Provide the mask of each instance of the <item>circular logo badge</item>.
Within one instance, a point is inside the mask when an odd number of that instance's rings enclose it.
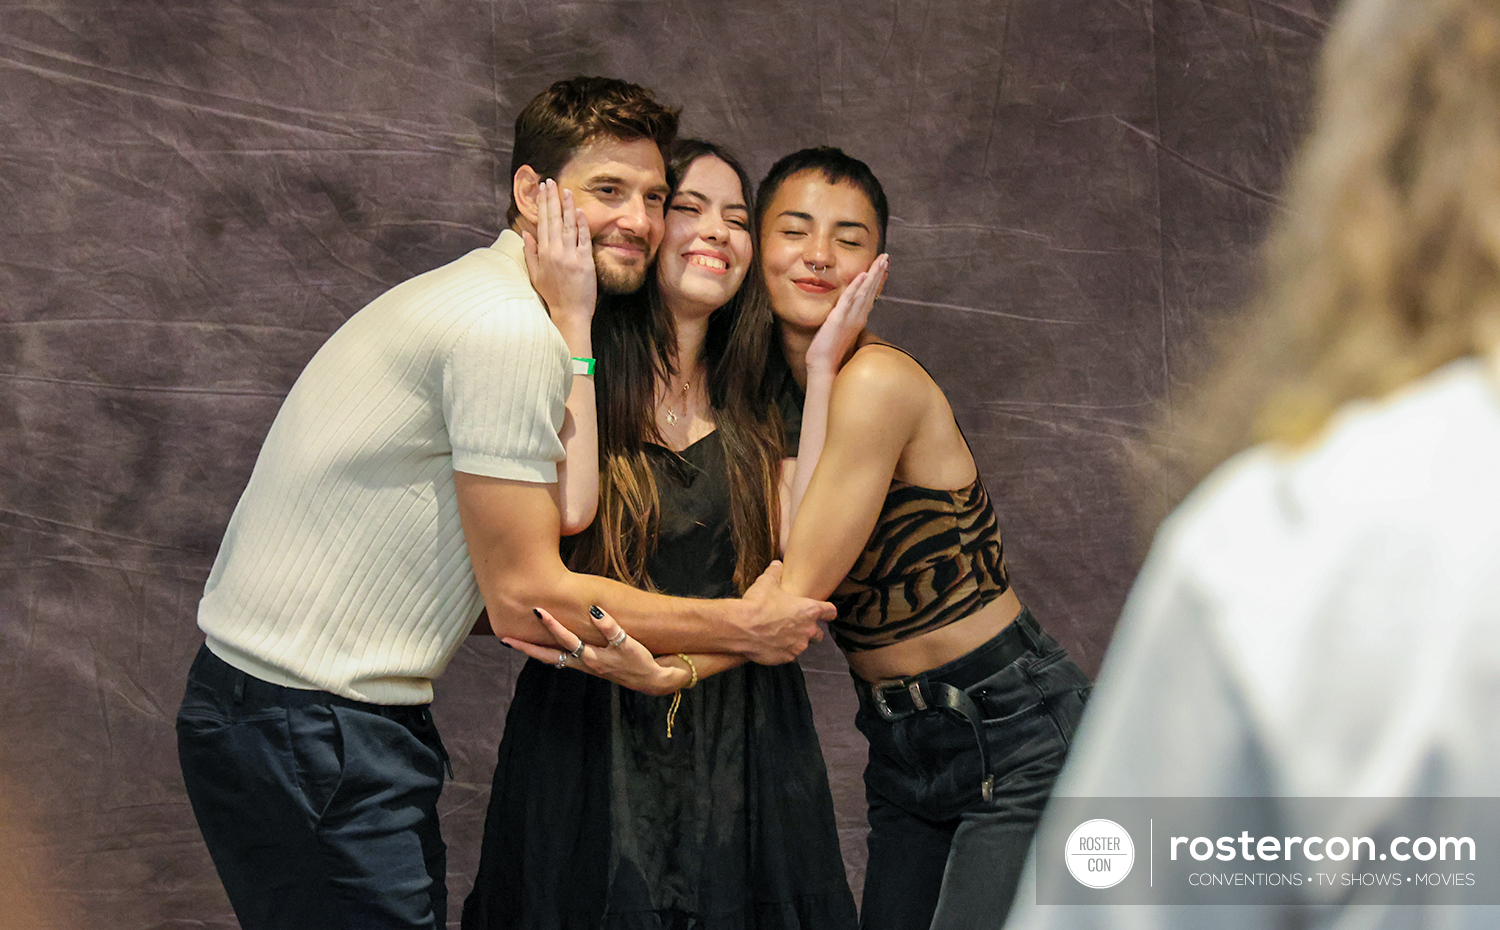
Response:
[[[1106,819],[1094,819],[1081,824],[1071,833],[1066,844],[1065,857],[1068,870],[1079,883],[1094,889],[1111,888],[1127,877],[1133,865],[1135,856],[1133,842],[1128,832],[1117,823]]]

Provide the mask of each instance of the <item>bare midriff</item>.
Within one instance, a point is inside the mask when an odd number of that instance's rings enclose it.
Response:
[[[851,669],[865,681],[872,682],[910,676],[939,667],[972,651],[995,636],[1015,619],[1022,607],[1014,589],[1010,589],[978,611],[952,623],[897,643],[871,650],[845,654]]]

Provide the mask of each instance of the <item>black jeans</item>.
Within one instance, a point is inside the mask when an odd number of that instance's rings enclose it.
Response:
[[[204,646],[193,663],[177,721],[179,757],[190,801],[217,870],[242,927],[338,930],[441,930],[446,924],[446,849],[439,832],[436,807],[447,759],[427,706],[385,706],[365,704],[325,692],[283,688],[248,675],[219,660]]]
[[[863,930],[949,930],[1000,927],[1005,921],[1037,822],[1063,763],[1090,687],[1089,679],[1025,610],[996,637],[968,654],[917,678],[949,684],[966,694],[975,707],[993,780],[993,795],[986,801],[982,789],[984,773],[974,728],[965,716],[927,701],[928,709],[913,712],[909,705],[892,720],[882,714],[870,687],[859,682],[860,708],[855,722],[871,743],[865,779],[871,829],[861,917]]]

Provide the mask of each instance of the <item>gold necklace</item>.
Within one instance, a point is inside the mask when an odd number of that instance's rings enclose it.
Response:
[[[673,409],[672,403],[667,403],[664,418],[668,426],[673,426],[681,418]],[[683,414],[687,414],[686,402],[688,393],[690,386],[690,381],[685,380],[681,392],[681,399],[684,407]]]

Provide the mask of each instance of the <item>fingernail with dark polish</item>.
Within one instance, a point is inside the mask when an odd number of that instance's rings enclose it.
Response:
[[[539,610],[534,608],[532,613],[537,617],[538,621],[542,619],[542,616]]]
[[[603,619],[604,615],[603,611],[597,606],[590,606],[589,611],[590,615],[595,619]]]

